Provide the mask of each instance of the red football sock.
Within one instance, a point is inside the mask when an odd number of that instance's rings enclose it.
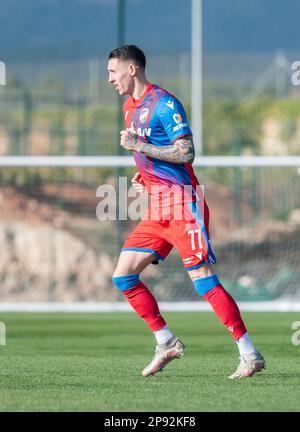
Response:
[[[148,325],[152,332],[159,330],[167,324],[160,314],[159,308],[156,300],[152,294],[146,286],[145,286],[140,280],[136,286],[125,291],[123,293],[132,307],[136,312]]]
[[[205,294],[204,297],[211,305],[214,311],[220,320],[228,329],[232,335],[235,340],[239,339],[241,336],[247,332],[247,330],[241,317],[239,309],[235,301],[228,292],[224,289],[222,285],[220,284]]]

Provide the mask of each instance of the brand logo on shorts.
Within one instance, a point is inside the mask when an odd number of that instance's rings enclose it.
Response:
[[[192,264],[194,261],[194,256],[190,256],[192,257],[185,258],[183,259],[183,263],[187,265],[190,264]]]
[[[144,108],[140,113],[139,119],[141,123],[145,123],[147,117],[149,112],[149,109],[148,108]]]

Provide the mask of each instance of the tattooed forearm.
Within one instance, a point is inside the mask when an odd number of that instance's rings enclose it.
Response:
[[[139,143],[138,151],[148,156],[158,159],[170,162],[177,164],[184,164],[182,163],[192,164],[195,156],[194,147],[192,137],[187,137],[176,140],[173,145],[163,146],[159,147],[151,144],[143,143]]]
[[[176,164],[192,164],[195,156],[193,141],[192,136],[177,139],[173,144],[165,146],[158,146],[140,141],[135,133],[134,133],[125,130],[121,132],[121,140],[120,142],[121,146],[127,150],[140,152],[148,156],[158,159],[170,162]]]

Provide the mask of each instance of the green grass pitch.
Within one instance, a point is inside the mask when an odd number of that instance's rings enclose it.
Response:
[[[213,313],[165,313],[169,326],[187,344],[187,351],[184,357],[169,364],[164,371],[153,377],[144,378],[141,374],[142,369],[152,359],[155,343],[154,337],[143,322],[133,313],[61,314],[2,313],[0,319],[6,326],[6,346],[0,346],[0,411],[145,411],[152,412],[173,411],[177,412],[194,411],[300,411],[300,347],[292,344],[292,322],[299,321],[299,313],[243,313],[250,334],[267,360],[267,369],[251,378],[232,382],[226,378],[237,366],[238,354],[236,345]]]

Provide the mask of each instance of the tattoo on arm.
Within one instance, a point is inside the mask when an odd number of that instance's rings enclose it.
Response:
[[[186,163],[188,164],[192,164],[195,156],[195,154],[192,136],[188,136],[190,137],[181,138],[175,141],[174,144],[166,146],[161,146],[159,147],[154,145],[140,142],[139,145],[138,151],[148,156],[158,159],[166,161],[177,164],[182,164]]]

